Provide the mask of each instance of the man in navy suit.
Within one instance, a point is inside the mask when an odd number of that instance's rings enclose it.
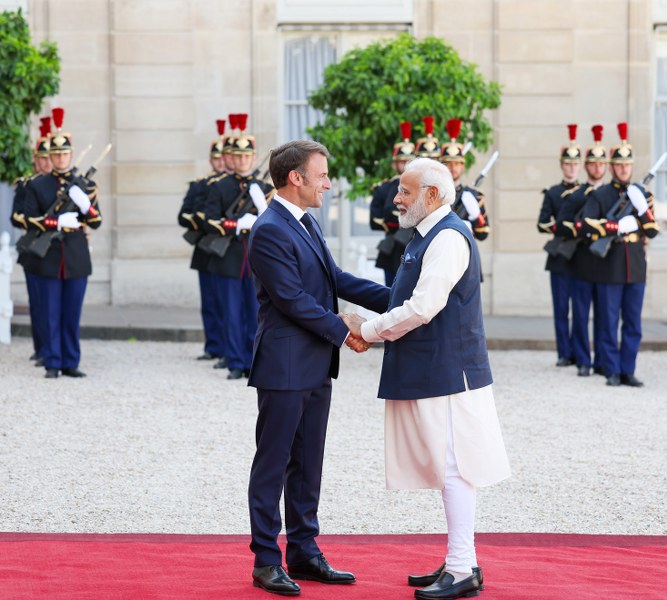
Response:
[[[318,511],[323,457],[331,394],[331,378],[337,377],[339,368],[339,349],[350,334],[348,328],[338,315],[338,297],[378,312],[384,312],[388,306],[389,290],[385,286],[355,277],[337,267],[325,243],[319,225],[304,211],[322,206],[323,193],[331,187],[327,165],[328,151],[322,144],[298,139],[272,151],[268,168],[278,193],[252,228],[249,243],[249,257],[260,307],[249,384],[257,388],[259,410],[256,429],[257,448],[251,470],[248,493],[252,540],[250,547],[254,554],[253,584],[269,592],[286,595],[298,595],[301,588],[292,579],[312,580],[326,583],[347,584],[355,582],[354,574],[335,570],[328,564],[315,540],[319,532]],[[279,503],[284,491],[287,540],[286,557],[288,572],[284,570],[277,538],[282,526]],[[367,349],[362,341],[357,350]]]

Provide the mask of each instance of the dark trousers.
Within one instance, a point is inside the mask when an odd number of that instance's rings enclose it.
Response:
[[[254,566],[282,565],[282,554],[276,540],[281,529],[280,498],[284,490],[285,520],[287,538],[286,561],[289,566],[306,561],[321,553],[315,540],[319,532],[318,511],[324,450],[331,395],[331,380],[316,390],[300,391],[279,391],[258,389],[258,403],[259,411],[256,429],[256,452],[251,469],[248,494],[252,541],[250,547],[255,554]]]
[[[602,366],[600,342],[600,311],[596,288],[596,284],[585,280],[572,278],[572,344],[574,357],[578,366],[591,367],[591,349],[589,331],[589,322],[591,306],[593,306],[593,344],[594,354],[593,367]]]
[[[601,337],[602,357],[604,361],[603,367],[607,375],[618,374],[633,375],[635,371],[636,361],[642,335],[641,322],[641,314],[645,289],[645,283],[633,284],[598,284],[597,288],[601,313]],[[619,323],[622,319],[620,346],[618,339]]]
[[[224,305],[223,301],[221,277],[204,271],[199,271],[200,307],[205,339],[204,350],[215,357],[226,357],[225,331],[224,324]]]
[[[550,276],[555,332],[558,357],[568,359],[574,358],[569,320],[570,304],[572,296],[572,278],[568,275],[558,273],[550,272]]]
[[[391,287],[395,278],[397,272],[385,269],[384,270],[385,280],[385,284],[387,287]]]
[[[257,325],[258,302],[252,277],[245,275],[241,278],[221,277],[222,283],[222,293],[225,310],[225,326],[227,346],[227,364],[229,369],[250,369],[252,361],[252,354]]]
[[[80,361],[80,321],[83,302],[87,284],[87,277],[71,279],[60,279],[35,276],[37,278],[42,309],[41,314],[44,326],[43,353],[44,367],[48,369],[77,368]]]
[[[36,275],[24,270],[28,295],[29,309],[31,327],[31,331],[33,342],[34,353],[38,358],[42,358],[42,350],[44,335],[44,326],[42,316],[41,302],[39,294],[39,283]]]

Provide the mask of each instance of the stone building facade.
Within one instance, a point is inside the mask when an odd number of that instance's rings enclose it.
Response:
[[[44,107],[63,106],[66,110],[65,123],[79,149],[91,142],[90,158],[111,141],[112,153],[98,168],[104,224],[91,238],[94,266],[87,303],[197,305],[197,286],[194,272],[188,269],[190,248],[183,240],[175,217],[189,180],[207,172],[207,145],[215,136],[214,120],[233,112],[248,112],[260,155],[303,130],[303,122],[313,118],[302,97],[291,97],[294,68],[305,57],[329,62],[353,47],[403,31],[444,38],[487,77],[503,85],[502,107],[490,114],[499,160],[483,186],[488,196],[493,233],[482,245],[485,311],[500,315],[545,315],[551,312],[542,236],[535,229],[543,188],[559,181],[558,150],[566,140],[566,123],[579,123],[581,145],[589,144],[591,124],[604,123],[606,145],[617,143],[616,122],[628,121],[638,180],[667,145],[667,0],[410,0],[141,0],[4,0],[0,8],[24,7],[36,41],[48,37],[57,42],[62,62],[61,93]],[[357,258],[350,249],[376,246],[377,240],[368,229],[367,198],[352,204],[334,197],[327,216],[333,222],[327,239],[343,265],[354,270]],[[651,243],[645,315],[655,318],[667,317],[667,239]],[[654,185],[663,221],[666,212],[665,171]],[[25,299],[21,272],[14,272],[13,296],[19,304]],[[489,156],[479,156],[475,168],[481,168]]]

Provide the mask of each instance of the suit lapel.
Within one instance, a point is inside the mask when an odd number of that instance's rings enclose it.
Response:
[[[310,246],[325,270],[335,288],[335,279],[333,276],[334,271],[333,260],[322,238],[317,225],[315,227],[320,240],[313,240],[309,233],[305,229],[289,211],[278,202],[273,202],[269,204],[269,208],[274,208],[286,220],[288,225],[297,232],[298,235]]]

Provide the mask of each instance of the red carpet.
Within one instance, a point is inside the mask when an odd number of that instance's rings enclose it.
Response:
[[[0,599],[5,600],[41,599],[56,600],[121,600],[250,599],[266,600],[277,597],[252,587],[250,580],[252,561],[247,536],[22,534],[0,533]],[[667,599],[667,536],[600,536],[545,534],[477,534],[478,559],[484,570],[485,590],[480,597],[487,600],[590,600]],[[346,600],[411,599],[414,591],[406,585],[406,574],[416,572],[427,572],[439,564],[443,556],[445,536],[439,535],[320,536],[320,545],[334,567],[355,572],[359,582],[352,586],[330,586],[302,581],[302,599],[319,600],[342,598]]]

